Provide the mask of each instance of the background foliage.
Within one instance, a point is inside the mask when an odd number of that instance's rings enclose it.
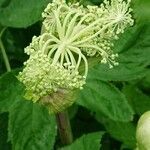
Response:
[[[0,53],[0,120],[0,150],[44,150],[57,149],[61,147],[61,150],[72,150],[76,149],[85,150],[99,150],[100,148],[103,150],[129,150],[134,149],[136,144],[135,135],[137,121],[141,114],[150,109],[150,68],[149,70],[150,62],[150,0],[132,0],[133,14],[135,21],[135,25],[127,30],[115,44],[114,48],[119,54],[119,60],[120,65],[111,70],[107,66],[100,64],[95,65],[90,69],[87,81],[87,83],[82,91],[77,96],[77,101],[69,110],[73,133],[75,141],[72,145],[65,147],[61,146],[59,137],[57,135],[57,129],[55,119],[53,115],[49,115],[46,109],[38,105],[25,100],[23,99],[24,89],[21,83],[19,83],[15,76],[22,67],[24,62],[27,58],[23,50],[30,42],[33,35],[39,35],[41,26],[41,13],[49,2],[49,0],[0,0],[0,32],[4,28],[6,28],[1,40],[5,48],[12,68],[12,72],[6,73],[5,65],[3,60],[2,53]],[[89,4],[96,5],[102,2],[99,0],[82,0],[81,2],[85,5]],[[93,64],[94,60],[91,60],[90,64]]]

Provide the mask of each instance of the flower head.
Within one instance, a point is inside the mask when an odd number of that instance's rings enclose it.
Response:
[[[21,82],[23,82],[26,87],[26,97],[33,100],[34,102],[38,101],[42,99],[48,95],[52,95],[56,93],[67,93],[66,90],[82,89],[83,86],[88,73],[88,62],[87,57],[100,56],[100,61],[105,64],[108,63],[110,68],[119,63],[114,60],[119,55],[113,53],[112,48],[113,44],[112,41],[118,38],[118,34],[123,32],[125,28],[133,24],[133,21],[130,14],[131,10],[129,7],[129,0],[126,2],[122,0],[112,0],[111,3],[105,0],[104,3],[100,7],[96,6],[90,6],[84,7],[78,3],[74,4],[68,4],[62,0],[56,0],[49,4],[42,14],[43,18],[44,18],[43,25],[45,29],[44,33],[38,37],[34,37],[30,45],[26,49],[25,47],[25,52],[30,56],[25,65],[24,71],[20,73],[18,77]],[[65,106],[71,103],[66,100],[60,106],[59,101],[49,100],[50,106],[57,105],[57,110],[61,110],[58,108],[63,105]],[[79,69],[81,64],[84,64],[84,71],[82,74]],[[47,104],[47,97],[46,102]]]
[[[59,63],[53,64],[53,60],[51,59],[51,55],[53,55],[53,53],[49,52],[50,44],[47,43],[51,42],[48,40],[50,39],[49,34],[46,33],[38,37],[33,37],[33,41],[25,50],[26,53],[30,55],[30,58],[24,63],[25,67],[22,72],[20,72],[18,77],[20,81],[24,83],[25,86],[26,84],[26,92],[27,90],[26,97],[28,99],[32,99],[36,102],[37,101],[42,97],[57,91],[60,89],[67,89],[82,88],[83,84],[85,83],[85,79],[83,76],[79,75],[79,72],[75,70],[74,69],[73,67],[66,63],[64,66]]]

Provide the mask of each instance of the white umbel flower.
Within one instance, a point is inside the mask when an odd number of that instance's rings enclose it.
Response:
[[[132,18],[131,14],[132,10],[129,6],[130,6],[131,0],[127,0],[127,2],[126,2],[123,0],[111,0],[111,2],[109,2],[106,0],[104,0],[104,4],[101,5],[102,10],[103,12],[103,16],[104,14],[106,24],[111,22],[115,22],[114,23],[112,27],[113,31],[117,32],[116,33],[116,34],[123,33],[125,29],[128,25],[133,25],[134,21]]]
[[[103,5],[102,3],[100,7],[96,6],[90,6],[84,7],[79,5],[79,3],[75,4],[66,4],[65,1],[59,0],[54,1],[54,2],[49,4],[43,13],[44,20],[43,24],[47,32],[51,34],[56,39],[59,46],[57,53],[58,55],[54,58],[54,62],[58,61],[58,59],[63,56],[61,54],[67,51],[72,53],[82,54],[82,57],[87,64],[86,59],[83,57],[87,55],[90,56],[101,55],[101,63],[108,63],[111,69],[114,65],[118,65],[115,59],[118,55],[113,53],[111,49],[113,44],[112,43],[113,40],[118,38],[118,33],[123,33],[126,27],[133,25],[133,20],[130,14],[132,10],[129,8],[130,2],[129,0],[126,2],[122,0],[113,0],[110,2],[105,0]],[[87,74],[87,65],[86,66],[86,76]],[[72,64],[74,67],[73,63]]]

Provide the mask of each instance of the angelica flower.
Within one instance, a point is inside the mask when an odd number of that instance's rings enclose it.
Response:
[[[108,63],[111,69],[114,65],[118,65],[115,59],[118,55],[113,53],[111,49],[113,40],[118,38],[118,33],[123,33],[125,28],[129,26],[133,25],[133,20],[130,13],[133,10],[129,8],[130,2],[129,0],[126,2],[122,0],[113,0],[110,2],[105,0],[104,3],[100,7],[96,6],[90,6],[84,7],[78,3],[74,4],[67,4],[62,0],[56,0],[49,4],[45,10],[42,15],[44,19],[43,24],[47,32],[51,33],[57,40],[57,44],[63,43],[63,47],[64,51],[68,51],[75,53],[81,53],[84,55],[90,56],[101,55],[101,63]],[[58,61],[62,54],[60,51],[59,55],[55,61]],[[86,73],[87,76],[87,70]]]
[[[118,38],[118,34],[123,32],[126,27],[133,25],[133,20],[130,14],[131,10],[129,7],[129,0],[126,2],[122,0],[112,0],[111,3],[105,0],[103,5],[98,6],[90,6],[84,7],[78,3],[74,4],[68,4],[62,0],[55,0],[49,4],[42,14],[44,21],[43,20],[44,33],[38,37],[33,37],[32,41],[29,46],[25,48],[25,52],[30,56],[25,65],[24,71],[20,73],[18,77],[21,82],[23,82],[26,88],[26,98],[31,99],[35,102],[39,101],[45,104],[46,103],[53,111],[58,111],[73,103],[67,99],[60,103],[60,100],[54,100],[52,99],[48,101],[49,104],[47,104],[47,96],[50,97],[56,97],[55,94],[61,95],[63,93],[68,93],[65,91],[71,91],[75,89],[82,89],[86,79],[88,72],[88,62],[87,57],[99,56],[101,63],[108,63],[110,68],[111,68],[119,63],[114,60],[119,54],[114,54],[112,50],[113,44],[113,40]],[[81,74],[80,69],[81,64],[84,64],[84,72]]]

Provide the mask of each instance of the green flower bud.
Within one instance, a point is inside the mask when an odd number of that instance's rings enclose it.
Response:
[[[137,149],[135,150],[150,150],[150,111],[149,111],[145,113],[140,117],[138,124],[136,133],[137,145]]]
[[[30,100],[31,99],[34,101],[32,102],[36,102],[39,100],[44,96],[49,95],[55,92],[60,91],[60,89],[67,89],[71,90],[81,88],[85,82],[85,78],[80,75],[79,76],[77,72],[72,72],[70,68],[70,70],[66,69],[62,66],[59,64],[53,65],[51,60],[46,57],[48,56],[44,54],[39,51],[32,53],[32,54],[25,64],[25,67],[22,72],[19,73],[18,78],[21,82],[23,82],[26,87],[26,91],[25,98]]]

